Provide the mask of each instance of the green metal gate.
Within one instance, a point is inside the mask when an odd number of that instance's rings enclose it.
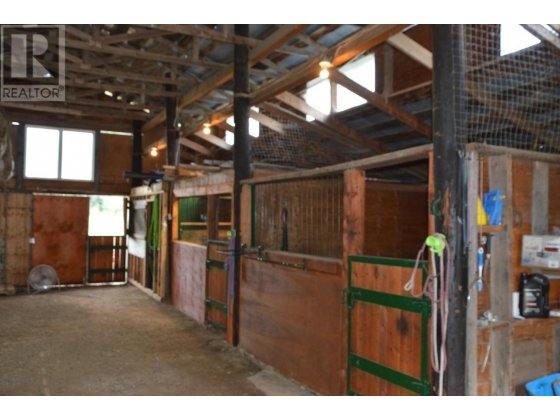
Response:
[[[398,259],[361,256],[349,256],[348,265],[348,286],[346,300],[348,307],[348,346],[347,391],[348,395],[430,395],[430,383],[428,371],[428,321],[431,314],[431,303],[426,297],[416,298],[404,291],[404,286],[412,274],[415,261]],[[422,262],[416,274],[415,292],[422,289],[426,277],[426,263]]]

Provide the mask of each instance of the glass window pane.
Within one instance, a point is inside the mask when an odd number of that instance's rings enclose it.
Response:
[[[531,34],[518,24],[501,24],[500,45],[501,49],[500,54],[503,56],[529,47],[540,43],[540,40]]]
[[[125,232],[124,211],[124,197],[118,196],[91,196],[90,200],[89,219],[88,236],[124,236]]]
[[[307,104],[326,115],[330,114],[331,104],[331,89],[329,80],[326,79],[312,86],[307,88],[304,98]],[[312,121],[315,119],[308,115],[306,117],[307,121]]]
[[[349,64],[341,68],[340,71],[349,78],[364,87],[373,92],[375,91],[375,61],[373,55],[368,55],[355,62]],[[337,112],[343,111],[365,103],[367,101],[342,86],[338,85],[337,88]]]
[[[58,179],[59,142],[59,130],[34,127],[27,127],[26,132],[25,167],[25,177],[29,178]]]
[[[62,159],[61,178],[72,180],[84,180],[88,181],[93,179],[93,170],[94,134],[90,132],[70,131],[64,130],[62,138]]]

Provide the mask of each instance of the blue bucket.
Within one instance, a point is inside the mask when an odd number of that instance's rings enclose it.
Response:
[[[525,386],[529,396],[560,396],[560,373],[549,375],[530,382]]]

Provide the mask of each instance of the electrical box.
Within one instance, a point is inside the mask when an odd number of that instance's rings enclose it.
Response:
[[[560,236],[542,235],[524,235],[522,245],[522,259],[521,264],[525,266],[538,267],[553,269],[560,269]]]

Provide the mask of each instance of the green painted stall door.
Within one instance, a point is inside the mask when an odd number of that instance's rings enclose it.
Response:
[[[415,261],[407,260],[358,256],[349,256],[349,281],[347,293],[348,315],[348,354],[347,393],[351,395],[390,396],[430,395],[430,384],[428,374],[428,319],[430,315],[430,302],[425,297],[416,299],[404,290],[404,286],[411,277]],[[424,283],[426,271],[419,268],[415,276],[415,292],[419,293]]]

